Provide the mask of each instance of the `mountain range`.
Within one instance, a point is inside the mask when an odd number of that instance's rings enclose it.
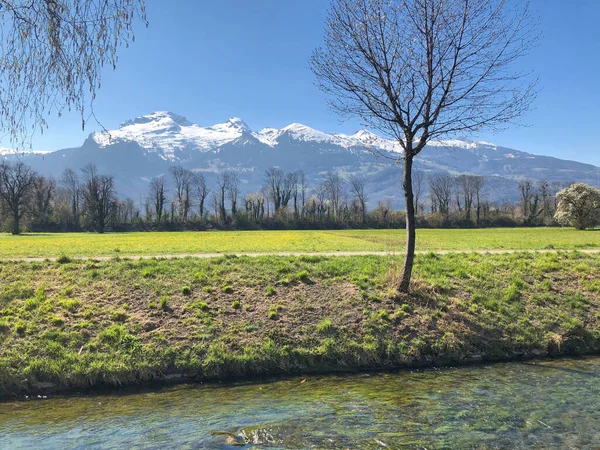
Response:
[[[114,174],[118,193],[138,201],[145,197],[149,180],[153,177],[168,173],[170,167],[180,165],[204,175],[209,185],[213,187],[219,171],[230,170],[238,171],[243,194],[258,191],[263,186],[265,169],[275,165],[286,171],[303,170],[312,186],[318,185],[327,171],[336,171],[343,175],[358,174],[364,176],[370,205],[390,197],[395,207],[402,208],[403,200],[400,184],[401,169],[394,162],[403,155],[398,143],[363,129],[352,135],[326,133],[296,122],[281,129],[267,128],[254,132],[240,118],[232,118],[223,123],[205,127],[191,122],[184,117],[170,112],[160,111],[123,122],[118,129],[91,133],[81,146],[50,152],[25,152],[18,156],[40,173],[58,178],[65,168],[79,169],[89,163],[95,163],[101,172]],[[562,183],[574,181],[600,186],[600,168],[589,164],[532,154],[484,142],[476,142],[465,139],[432,141],[417,158],[416,168],[427,174],[475,174],[485,177],[487,198],[494,201],[518,200],[518,181],[525,179]],[[0,148],[0,157],[10,160],[16,158],[14,151]]]

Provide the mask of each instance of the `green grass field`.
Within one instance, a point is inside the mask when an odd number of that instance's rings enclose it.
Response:
[[[352,251],[381,251],[402,250],[405,240],[405,230],[337,230],[333,231],[265,231],[213,232],[152,232],[95,234],[85,233],[8,235],[0,233],[0,258],[79,256],[106,256],[165,255],[207,253],[280,252],[290,251],[305,252]],[[417,251],[452,250],[480,250],[503,249],[522,250],[549,249],[581,249],[600,248],[600,231],[579,231],[574,229],[550,228],[532,228],[506,229],[418,229]]]
[[[414,285],[411,294],[399,294],[394,290],[401,258],[390,256],[321,257],[238,257],[137,260],[12,262],[0,260],[0,396],[17,392],[39,393],[38,383],[49,383],[57,388],[74,389],[100,384],[138,383],[172,374],[183,374],[200,380],[273,373],[299,373],[440,363],[451,364],[469,359],[514,358],[523,355],[596,353],[600,348],[600,255],[565,252],[540,254],[522,253],[495,255],[469,254],[419,255],[416,260]]]

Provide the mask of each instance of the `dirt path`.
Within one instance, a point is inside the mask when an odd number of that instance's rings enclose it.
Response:
[[[403,251],[328,251],[324,252],[277,252],[255,253],[250,252],[234,253],[200,253],[178,254],[140,255],[122,255],[100,256],[81,256],[69,257],[74,260],[86,260],[91,259],[101,261],[105,261],[118,257],[122,259],[147,259],[158,258],[162,259],[191,258],[202,258],[207,259],[223,257],[227,255],[240,257],[245,256],[249,257],[272,256],[339,256],[344,257],[355,256],[374,255],[379,256],[402,255]],[[496,254],[529,253],[552,253],[577,251],[588,254],[600,254],[600,249],[542,249],[536,250],[526,249],[522,250],[514,249],[483,249],[479,250],[450,250],[418,251],[415,253],[420,254],[434,253],[439,254],[463,253]],[[58,257],[31,257],[27,258],[21,257],[16,258],[0,258],[0,261],[7,261],[30,262],[56,261]]]

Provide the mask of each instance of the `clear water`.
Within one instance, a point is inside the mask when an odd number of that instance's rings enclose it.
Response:
[[[178,386],[159,391],[21,401],[0,404],[0,448],[70,449],[203,448],[321,448],[325,449],[364,448],[528,448],[600,448],[600,358],[504,364],[451,369],[375,374],[297,378],[273,382],[214,386],[210,385]]]

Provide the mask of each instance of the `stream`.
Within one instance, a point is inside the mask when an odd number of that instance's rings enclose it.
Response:
[[[75,396],[21,399],[0,404],[0,449],[167,449],[222,449],[247,448],[292,449],[477,448],[486,449],[547,448],[598,448],[600,444],[600,358],[590,358],[504,363],[469,367],[345,375],[311,376],[265,382],[183,385],[151,390],[131,390]]]

